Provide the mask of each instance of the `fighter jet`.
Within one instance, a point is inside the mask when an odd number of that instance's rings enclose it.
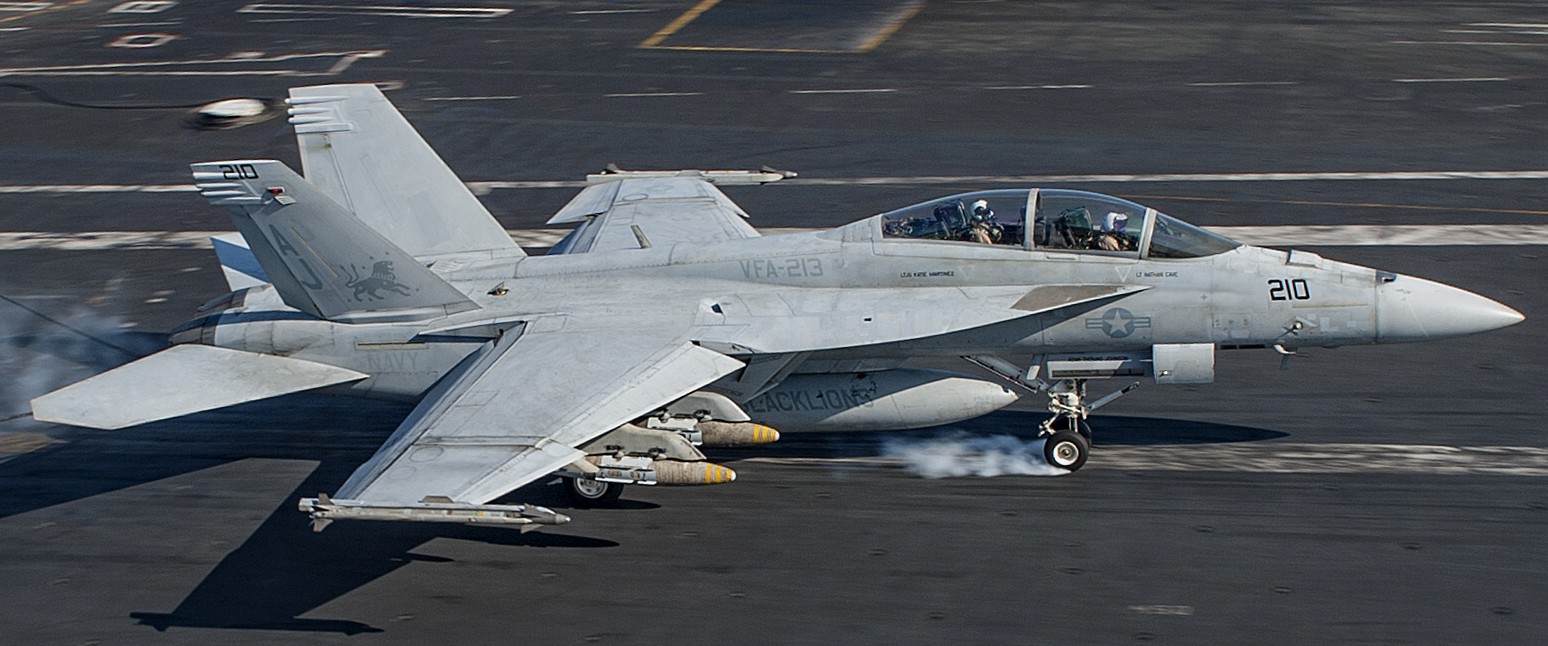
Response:
[[[1218,350],[1271,350],[1288,357],[1304,347],[1427,341],[1498,329],[1524,320],[1520,313],[1488,298],[1429,280],[1329,260],[1312,253],[1252,247],[1118,197],[1052,187],[981,191],[943,197],[821,231],[762,236],[717,185],[778,182],[785,174],[768,171],[607,172],[587,177],[587,185],[548,222],[578,226],[543,257],[529,257],[382,94],[372,84],[292,88],[288,101],[305,177],[275,160],[229,160],[191,165],[201,196],[228,210],[239,234],[214,240],[233,291],[202,305],[195,318],[175,330],[168,349],[33,400],[35,419],[108,430],[313,389],[419,403],[380,449],[331,494],[299,501],[318,529],[339,518],[532,525],[566,522],[569,517],[538,506],[494,502],[526,484],[558,474],[580,506],[614,501],[625,485],[729,483],[735,472],[709,461],[702,450],[774,441],[782,430],[897,429],[947,424],[995,411],[1028,392],[1047,397],[1049,416],[1036,428],[1051,466],[1080,470],[1091,451],[1090,413],[1128,389],[1090,399],[1087,382],[1101,378],[1149,378],[1162,385],[1212,382]],[[963,357],[993,373],[984,377],[905,366],[918,357]]]

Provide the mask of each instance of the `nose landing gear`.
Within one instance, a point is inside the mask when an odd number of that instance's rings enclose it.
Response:
[[[1092,443],[1092,429],[1087,420],[1091,412],[1113,401],[1140,386],[1137,381],[1086,405],[1086,379],[1061,379],[1052,384],[1046,384],[1043,389],[1050,398],[1049,410],[1053,415],[1040,425],[1040,435],[1047,438],[1044,450],[1045,457],[1050,465],[1074,471],[1080,469],[1086,462]]]
[[[1073,471],[1079,470],[1087,461],[1091,446],[1091,428],[1086,419],[1089,410],[1084,404],[1086,385],[1083,379],[1068,379],[1049,384],[1039,383],[1050,399],[1048,409],[1053,414],[1040,425],[1039,435],[1045,439],[1043,452],[1047,463],[1052,466]]]
[[[1045,438],[1044,456],[1049,465],[1073,471],[1079,470],[1086,463],[1092,444],[1092,430],[1087,420],[1090,413],[1138,387],[1138,381],[1086,404],[1086,378],[1065,378],[1046,381],[1038,377],[1042,357],[1034,357],[1031,367],[1024,369],[991,354],[963,357],[1033,392],[1045,393],[1049,398],[1048,410],[1052,415],[1039,425],[1038,436]]]

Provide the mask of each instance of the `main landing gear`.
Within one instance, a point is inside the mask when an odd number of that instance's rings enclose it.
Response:
[[[589,508],[613,506],[620,497],[625,485],[619,483],[599,481],[588,477],[564,477],[565,489],[572,504],[578,508]]]

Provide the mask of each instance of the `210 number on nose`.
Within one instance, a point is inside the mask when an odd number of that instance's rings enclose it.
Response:
[[[1267,281],[1270,300],[1275,301],[1310,300],[1308,282],[1304,279],[1270,279]]]

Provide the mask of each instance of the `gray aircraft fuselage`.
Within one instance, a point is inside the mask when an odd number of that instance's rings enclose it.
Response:
[[[954,288],[1004,288],[1021,291],[1040,285],[1116,284],[1146,289],[1114,300],[1003,320],[949,334],[915,340],[889,340],[806,353],[796,373],[896,367],[907,358],[1024,352],[1059,353],[1144,351],[1158,344],[1213,344],[1221,349],[1322,347],[1431,340],[1493,329],[1521,321],[1520,313],[1486,298],[1435,282],[1324,259],[1314,254],[1241,245],[1228,251],[1194,258],[1152,258],[1078,250],[886,237],[882,215],[826,231],[570,255],[437,261],[430,266],[481,306],[476,315],[486,321],[559,320],[576,299],[604,303],[617,294],[660,294],[659,311],[619,310],[618,317],[686,316],[702,327],[705,346],[742,357],[799,350],[801,334],[812,332],[795,325],[782,337],[782,319],[818,311],[821,326],[841,325],[852,335],[874,321],[864,315],[874,303],[903,304],[916,293],[927,303]],[[335,365],[372,375],[345,388],[352,394],[396,400],[415,400],[485,339],[475,336],[429,334],[458,315],[428,321],[339,323],[316,319],[284,306],[267,285],[240,295],[235,306],[194,319],[175,334],[174,343],[196,342]],[[752,337],[767,344],[716,341],[718,327],[760,330]]]

